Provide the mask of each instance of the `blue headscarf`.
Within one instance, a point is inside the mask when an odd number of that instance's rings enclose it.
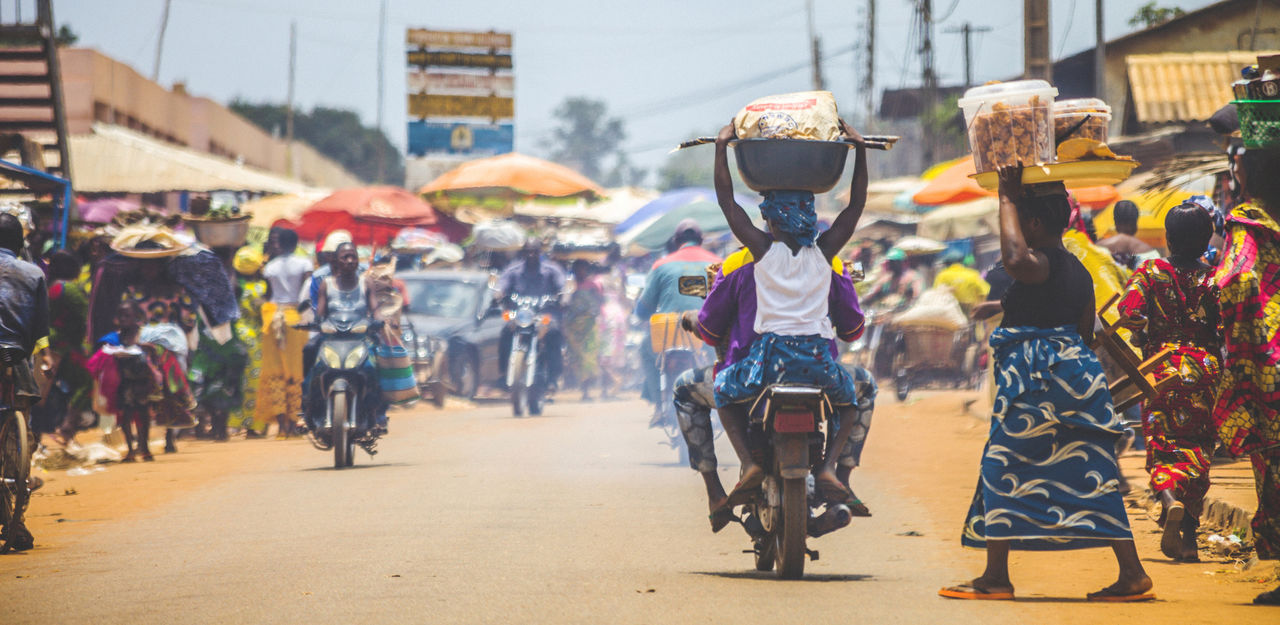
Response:
[[[818,234],[817,227],[817,219],[814,204],[814,193],[806,191],[777,190],[764,193],[764,200],[759,207],[764,218],[777,225],[780,230],[790,235],[803,246],[812,246],[815,242]]]

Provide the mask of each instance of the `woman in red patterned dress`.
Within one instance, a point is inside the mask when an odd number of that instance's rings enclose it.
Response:
[[[1173,350],[1163,370],[1156,372],[1159,378],[1176,377],[1157,398],[1145,402],[1143,420],[1150,484],[1162,502],[1162,553],[1176,561],[1198,561],[1196,535],[1205,495],[1209,487],[1209,467],[1216,436],[1212,413],[1215,387],[1221,367],[1218,292],[1212,281],[1213,269],[1201,261],[1213,232],[1212,208],[1189,201],[1169,211],[1165,223],[1170,257],[1145,261],[1132,274],[1119,308],[1122,324],[1134,331],[1133,344],[1140,346],[1146,359],[1165,349]]]

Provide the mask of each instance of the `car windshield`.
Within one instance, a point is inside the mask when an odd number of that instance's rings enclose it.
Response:
[[[405,280],[409,298],[409,309],[412,314],[451,318],[464,318],[472,316],[477,302],[477,285],[463,281],[443,279],[430,279],[426,280]]]

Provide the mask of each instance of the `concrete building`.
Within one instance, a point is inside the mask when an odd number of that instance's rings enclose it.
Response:
[[[131,67],[89,48],[62,48],[60,57],[68,132],[73,136],[92,133],[95,124],[115,125],[199,152],[217,156],[264,171],[295,179],[310,187],[339,188],[363,185],[358,178],[305,143],[294,141],[292,148],[212,99],[191,95],[181,83],[169,90],[143,76]]]

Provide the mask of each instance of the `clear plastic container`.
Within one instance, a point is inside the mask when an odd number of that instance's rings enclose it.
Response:
[[[1025,165],[1054,162],[1055,154],[1054,129],[1052,115],[1057,90],[1044,80],[1023,80],[1005,83],[995,83],[969,89],[958,103],[965,115],[970,145],[978,173],[993,171],[999,166],[1021,162]]]
[[[1086,138],[1106,143],[1108,139],[1108,126],[1112,118],[1111,109],[1104,101],[1094,98],[1083,98],[1055,101],[1053,110],[1055,133],[1055,140],[1059,143],[1069,138]]]

